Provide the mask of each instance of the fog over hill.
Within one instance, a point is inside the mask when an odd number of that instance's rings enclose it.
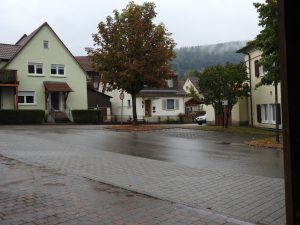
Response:
[[[177,55],[175,59],[172,61],[172,65],[173,69],[177,72],[180,78],[182,78],[186,70],[193,70],[202,71],[204,68],[219,64],[224,64],[227,62],[234,63],[238,63],[243,60],[244,55],[235,52],[246,45],[247,41],[234,41],[232,42],[221,43],[210,45],[205,45],[189,47],[183,47],[175,50]]]

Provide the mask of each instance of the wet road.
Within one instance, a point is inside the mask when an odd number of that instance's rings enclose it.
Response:
[[[239,173],[279,178],[283,178],[283,155],[281,150],[269,149],[260,149],[247,146],[237,142],[238,138],[234,136],[235,143],[231,143],[223,141],[221,136],[216,136],[216,139],[212,138],[212,133],[205,133],[205,131],[196,131],[202,133],[196,138],[191,139],[185,138],[186,134],[181,137],[176,137],[168,136],[168,130],[164,130],[152,132],[117,132],[104,130],[100,127],[92,126],[26,126],[22,127],[0,127],[0,133],[11,134],[20,136],[21,141],[23,136],[33,136],[40,141],[44,140],[73,145],[82,147],[83,156],[87,150],[101,155],[101,151],[107,151],[129,155],[146,158],[160,160],[193,167],[211,169],[235,171]],[[190,132],[196,132],[191,130]]]

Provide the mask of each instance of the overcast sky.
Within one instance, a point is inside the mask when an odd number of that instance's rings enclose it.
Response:
[[[114,9],[121,10],[127,5],[128,1],[122,0],[0,0],[0,43],[5,43],[14,44],[24,33],[29,34],[44,22],[48,22],[53,29],[69,49],[75,55],[86,55],[85,48],[94,46],[91,34],[97,32],[97,24],[102,21],[105,21],[106,16],[111,15]],[[258,25],[258,14],[252,2],[265,2],[261,0],[154,0],[149,2],[155,2],[157,15],[155,22],[163,22],[177,44],[177,47],[193,46],[198,45],[214,44],[223,42],[251,40],[258,34],[261,29]],[[145,1],[136,0],[137,4]]]

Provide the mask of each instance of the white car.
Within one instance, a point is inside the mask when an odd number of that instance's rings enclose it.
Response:
[[[206,114],[196,117],[196,121],[199,125],[203,125],[201,124],[206,123]]]

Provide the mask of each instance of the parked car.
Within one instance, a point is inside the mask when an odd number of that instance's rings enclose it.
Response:
[[[199,125],[203,125],[201,124],[206,123],[206,114],[199,116],[196,117],[196,121]]]

